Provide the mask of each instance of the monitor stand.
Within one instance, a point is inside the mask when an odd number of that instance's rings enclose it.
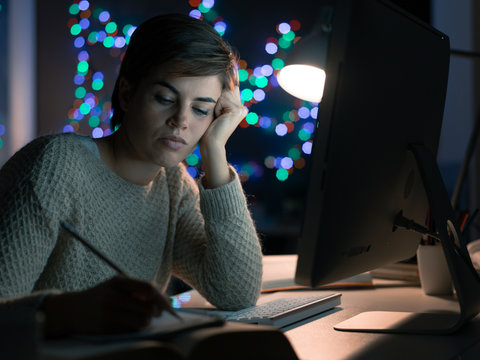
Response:
[[[455,214],[453,209],[434,156],[429,150],[422,146],[412,145],[411,150],[416,160],[424,185],[431,210],[432,219],[437,226],[438,234],[447,262],[458,301],[460,311],[455,313],[418,313],[378,311],[364,312],[335,326],[335,330],[385,333],[436,334],[447,334],[455,332],[465,323],[480,313],[480,278],[474,268],[465,245],[461,240],[460,232],[456,223]]]

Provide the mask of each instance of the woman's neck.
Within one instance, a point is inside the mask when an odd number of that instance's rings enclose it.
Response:
[[[160,171],[160,166],[140,159],[136,154],[134,149],[126,136],[119,130],[112,135],[94,140],[98,147],[102,162],[113,172],[125,180],[133,184],[145,186],[150,184]]]

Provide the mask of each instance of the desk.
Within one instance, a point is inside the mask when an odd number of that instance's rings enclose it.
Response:
[[[405,359],[409,360],[420,359],[480,359],[480,316],[478,316],[453,335],[409,335],[360,333],[335,331],[333,326],[363,311],[376,310],[382,310],[424,312],[430,312],[434,310],[458,310],[458,303],[452,298],[446,298],[434,297],[425,295],[420,287],[412,286],[402,282],[375,280],[375,289],[337,290],[342,293],[342,305],[328,312],[309,319],[283,329],[284,333],[301,360],[330,359]],[[312,291],[301,291],[276,292],[262,295],[260,303],[282,297],[312,294]],[[272,281],[271,271],[277,269],[266,261],[264,271],[265,277]],[[285,264],[290,264],[290,269],[286,266],[281,270],[289,274],[293,271],[291,258],[285,258]],[[319,293],[329,293],[333,290],[324,290]]]
[[[378,334],[336,331],[333,326],[362,312],[375,310],[419,312],[448,311],[458,311],[458,304],[453,297],[437,297],[425,295],[420,286],[412,285],[408,282],[373,279],[375,287],[370,289],[331,290],[317,291],[321,293],[329,293],[333,291],[342,293],[341,306],[326,313],[286,328],[284,332],[301,360],[332,359],[454,359],[480,359],[480,314],[454,335],[435,335]],[[284,278],[288,286],[288,278],[294,278],[296,256],[288,255],[266,257],[264,261],[264,282],[276,282]],[[287,296],[298,296],[312,293],[312,291],[290,291],[262,295],[261,302]]]
[[[419,287],[398,286],[400,287],[383,287],[367,290],[342,290],[342,303],[340,307],[303,323],[285,329],[285,334],[301,360],[329,359],[437,359],[480,359],[480,316],[478,316],[456,333],[452,335],[419,335],[359,333],[336,331],[333,326],[361,312],[372,310],[381,310],[427,312],[434,310],[455,310],[459,307],[453,299],[426,296]]]

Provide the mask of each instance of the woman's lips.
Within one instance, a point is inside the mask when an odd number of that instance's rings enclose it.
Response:
[[[160,138],[160,141],[166,146],[174,150],[178,150],[182,148],[186,145],[186,141],[183,138],[175,136],[168,136]]]

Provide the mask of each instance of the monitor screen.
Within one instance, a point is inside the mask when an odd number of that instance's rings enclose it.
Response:
[[[414,157],[409,149],[412,144],[421,145],[436,154],[441,129],[449,66],[449,42],[448,37],[386,1],[364,0],[344,1],[328,1],[318,14],[323,33],[320,39],[327,42],[325,90],[318,111],[318,119],[313,142],[303,227],[298,245],[298,258],[296,282],[313,287],[339,280],[381,266],[410,258],[414,255],[421,238],[420,234],[402,229],[395,230],[395,218],[400,213],[420,224],[425,224],[429,206],[420,174]]]

